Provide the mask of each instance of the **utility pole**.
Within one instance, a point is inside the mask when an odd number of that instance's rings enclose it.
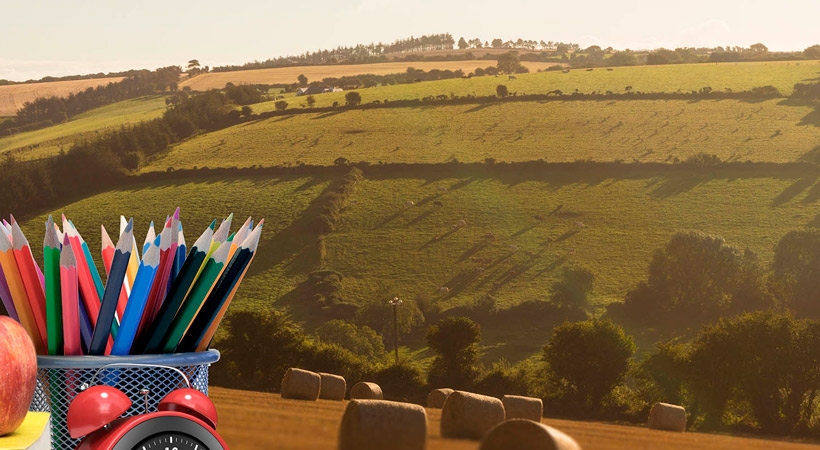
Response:
[[[402,300],[397,297],[395,297],[387,302],[393,306],[394,324],[394,340],[395,358],[395,362],[397,366],[399,364],[398,347],[398,334],[397,311],[397,307],[402,304]]]

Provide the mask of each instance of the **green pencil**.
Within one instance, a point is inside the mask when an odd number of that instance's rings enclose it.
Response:
[[[164,353],[174,353],[181,339],[216,283],[224,268],[231,243],[225,241],[208,259],[199,277],[198,277],[168,330],[163,338],[162,349]]]
[[[44,243],[44,274],[47,339],[48,355],[63,355],[63,347],[62,306],[60,272],[60,241],[51,215],[49,215],[46,224]]]

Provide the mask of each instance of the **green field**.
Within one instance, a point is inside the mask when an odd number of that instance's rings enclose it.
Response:
[[[820,61],[729,63],[617,67],[610,70],[599,68],[592,70],[574,69],[567,73],[553,71],[516,75],[516,80],[510,80],[506,75],[474,77],[470,79],[456,79],[358,89],[364,103],[380,100],[420,99],[428,96],[451,95],[462,97],[470,95],[479,97],[496,95],[496,85],[503,84],[507,86],[510,93],[527,94],[543,94],[557,89],[568,94],[577,91],[583,93],[600,92],[624,93],[627,86],[632,86],[632,91],[651,92],[690,92],[708,86],[717,91],[723,91],[728,88],[736,92],[768,85],[774,86],[784,95],[791,95],[794,84],[820,80]],[[334,102],[344,104],[345,92],[315,94],[316,107],[329,106]],[[285,100],[289,103],[289,108],[299,108],[306,102],[304,97],[287,96]],[[275,110],[274,101],[252,106],[256,113]]]
[[[337,111],[274,116],[199,135],[175,145],[167,155],[149,163],[144,172],[168,172],[162,180],[116,189],[52,208],[73,218],[96,254],[99,249],[99,223],[115,231],[120,214],[135,217],[139,237],[152,219],[158,223],[180,205],[189,245],[212,219],[236,213],[237,226],[247,216],[267,219],[260,252],[237,295],[237,307],[298,306],[297,288],[315,268],[335,269],[344,275],[340,294],[345,301],[359,304],[393,296],[426,301],[444,309],[469,305],[490,293],[502,308],[548,298],[549,286],[569,264],[586,267],[594,273],[593,312],[600,317],[608,303],[617,302],[645,276],[652,253],[677,232],[695,230],[723,237],[730,245],[754,250],[767,265],[780,238],[791,229],[820,226],[820,169],[797,161],[820,162],[820,122],[816,108],[790,100],[581,100],[521,101]],[[420,98],[429,95],[492,95],[500,82],[521,93],[623,90],[626,84],[635,90],[672,92],[710,86],[718,90],[773,85],[788,95],[794,83],[819,79],[820,63],[784,63],[714,64],[622,68],[520,75],[515,79],[481,77],[360,90],[364,100]],[[166,106],[160,97],[133,101],[98,109],[60,126],[0,140],[0,152],[41,144],[23,155],[32,158],[56,153],[61,142],[160,115]],[[308,227],[321,209],[321,195],[342,177],[326,169],[299,168],[289,175],[194,178],[168,169],[306,165],[333,166],[337,158],[370,163],[345,205],[337,227],[320,241]],[[541,350],[555,318],[529,317],[526,325],[510,321],[482,323],[487,362],[499,358],[517,361]],[[702,168],[678,163],[703,152],[733,164]],[[295,317],[310,329],[325,317],[293,307]],[[25,223],[31,241],[41,234],[44,213]],[[423,337],[414,336],[406,351],[422,359]],[[319,105],[342,99],[343,93],[316,96]],[[274,108],[270,102],[252,106],[257,113]],[[554,164],[504,165],[539,160]]]
[[[83,138],[92,139],[105,131],[117,129],[123,126],[133,125],[159,117],[164,113],[166,108],[164,96],[153,96],[124,101],[95,109],[79,115],[64,123],[56,125],[40,130],[0,138],[0,155],[11,152],[17,159],[24,160],[44,158],[56,155],[61,149],[67,152],[73,142]]]
[[[429,106],[346,111],[282,116],[246,123],[200,136],[177,145],[169,154],[146,167],[146,171],[163,171],[170,167],[176,168],[296,164],[332,165],[339,156],[355,162],[441,163],[454,159],[464,162],[480,162],[490,157],[500,161],[527,161],[541,159],[554,162],[571,162],[576,160],[662,162],[684,160],[697,153],[715,154],[724,161],[755,161],[792,162],[811,155],[820,141],[820,129],[811,107],[776,99],[757,102],[730,100],[683,101],[676,100],[504,102],[480,105]]]

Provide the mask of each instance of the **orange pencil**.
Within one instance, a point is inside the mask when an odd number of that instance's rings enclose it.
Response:
[[[23,282],[20,275],[14,255],[11,241],[5,232],[0,232],[0,261],[19,320],[28,333],[32,340],[38,354],[47,355],[46,341],[42,340],[30,305],[27,296]]]
[[[45,296],[44,287],[40,280],[33,255],[28,242],[18,224],[12,215],[12,240],[14,257],[17,263],[19,272],[25,288],[26,293],[40,337],[43,343],[47,343],[47,328],[45,304]]]

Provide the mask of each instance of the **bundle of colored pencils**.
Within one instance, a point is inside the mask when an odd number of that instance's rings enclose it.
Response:
[[[188,250],[177,210],[168,218],[158,236],[152,222],[142,248],[137,247],[132,220],[120,219],[120,231],[116,246],[105,229],[101,226],[102,254],[106,283],[103,282],[88,245],[70,220],[62,216],[62,231],[50,215],[45,225],[42,271],[35,260],[28,241],[15,220],[0,222],[0,299],[10,316],[22,324],[32,339],[39,355],[120,355],[203,351],[207,349],[256,252],[264,219],[254,227],[250,217],[236,232],[230,234],[232,213],[217,228],[215,219]]]

